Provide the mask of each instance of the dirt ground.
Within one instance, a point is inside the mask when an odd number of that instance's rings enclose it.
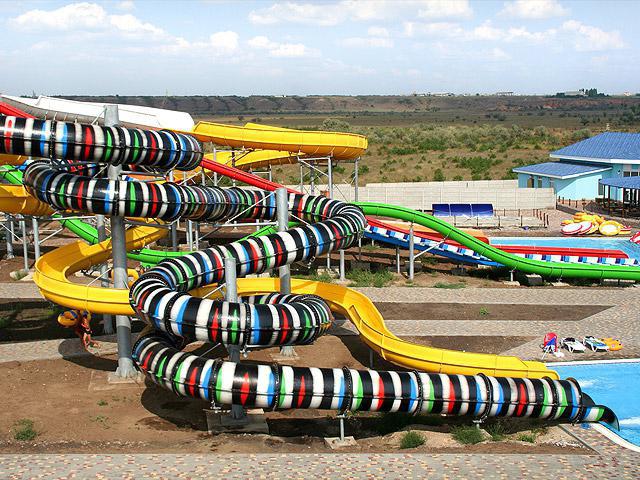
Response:
[[[565,305],[538,305],[488,304],[484,305],[478,304],[438,303],[406,303],[380,302],[375,304],[385,320],[428,320],[432,319],[445,320],[507,320],[530,321],[536,320],[573,321],[580,320],[605,310],[611,307],[606,306],[588,305],[571,306]]]
[[[207,434],[204,412],[208,404],[197,400],[181,398],[152,384],[111,385],[106,382],[107,372],[115,370],[116,362],[114,358],[81,357],[72,359],[0,364],[0,388],[3,393],[3,408],[0,412],[0,453],[17,452],[214,452],[222,453],[243,452],[331,452],[324,444],[323,437],[338,435],[338,424],[334,412],[311,410],[297,410],[265,413],[271,435]],[[502,442],[487,441],[470,447],[458,444],[448,432],[461,420],[436,417],[415,417],[416,425],[397,424],[397,430],[419,430],[426,440],[425,445],[408,451],[436,452],[547,453],[590,453],[558,427],[545,428],[534,444],[516,441],[517,432],[528,431],[538,425],[524,424],[516,425],[512,435]],[[291,364],[300,365],[362,367],[368,357],[366,349],[356,337],[323,337],[313,345],[295,348],[300,357]],[[355,436],[358,446],[342,451],[361,452],[398,452],[401,433],[381,431],[380,425],[383,420],[387,428],[394,418],[365,413],[350,416],[346,423],[346,434]],[[13,437],[19,419],[32,420],[38,437],[31,441],[16,441]],[[276,349],[250,353],[250,361],[271,361]],[[377,358],[375,368],[395,368]]]

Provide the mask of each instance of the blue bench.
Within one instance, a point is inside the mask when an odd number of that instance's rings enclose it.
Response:
[[[458,204],[432,204],[433,215],[439,217],[456,217],[460,216],[473,217],[492,217],[494,214],[494,210],[492,204],[465,204],[462,203]]]

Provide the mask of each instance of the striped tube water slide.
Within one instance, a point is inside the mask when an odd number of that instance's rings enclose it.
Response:
[[[557,421],[601,421],[617,424],[616,416],[608,407],[595,405],[574,380],[534,379],[386,371],[257,365],[210,360],[181,350],[189,343],[198,340],[250,348],[309,343],[327,330],[333,319],[328,305],[318,296],[269,294],[250,297],[231,302],[192,297],[187,291],[224,280],[224,258],[235,257],[239,276],[262,272],[354,245],[365,230],[366,218],[358,206],[326,198],[289,193],[289,211],[304,221],[302,227],[214,247],[164,261],[141,276],[130,288],[130,303],[140,318],[155,328],[155,333],[142,335],[133,347],[133,360],[152,380],[179,395],[196,397],[223,405],[236,404],[266,408],[308,408],[449,414],[478,417],[499,416],[534,417]],[[74,210],[98,214],[161,218],[168,221],[179,217],[215,221],[230,217],[272,219],[276,216],[274,197],[260,191],[181,186],[170,182],[159,184],[117,181],[80,175],[69,162],[131,164],[164,169],[192,170],[202,157],[201,146],[186,135],[0,116],[0,152],[53,158],[53,162],[34,162],[25,170],[24,183],[30,193],[59,210]]]

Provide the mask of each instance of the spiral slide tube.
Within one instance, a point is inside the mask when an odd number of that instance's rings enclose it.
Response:
[[[518,379],[475,376],[282,367],[260,365],[252,367],[226,362],[213,362],[176,349],[195,338],[246,346],[259,346],[307,343],[328,328],[332,315],[319,297],[275,294],[250,298],[248,303],[229,303],[191,297],[186,291],[220,280],[223,276],[223,259],[228,255],[236,257],[239,275],[262,271],[352,245],[364,229],[365,217],[357,207],[330,199],[291,194],[288,199],[291,212],[313,224],[275,234],[212,248],[163,262],[143,275],[130,289],[131,303],[141,318],[156,327],[158,333],[144,336],[136,343],[134,355],[139,367],[157,381],[178,393],[215,400],[223,404],[261,405],[272,408],[334,408],[342,411],[364,409],[379,411],[427,412],[480,416],[511,415],[573,421],[615,421],[615,414],[605,407],[595,406],[572,381]],[[111,182],[69,173],[67,164],[57,168],[36,161],[25,171],[25,183],[30,191],[57,208],[74,209],[98,213],[173,218],[181,214],[195,218],[212,218],[237,214],[266,218],[274,217],[274,210],[265,196],[245,198],[239,191],[191,187],[180,189],[172,184],[143,188],[123,182]],[[183,169],[188,162],[176,160],[178,153],[164,149],[162,162],[155,159],[156,166],[168,165]],[[11,147],[18,143],[16,130],[5,127],[0,139],[7,150],[7,136],[11,138]],[[86,148],[88,142],[84,139],[83,145],[67,141],[66,151]],[[104,145],[93,145],[99,156],[104,154]],[[50,150],[59,151],[60,144],[51,140]],[[249,208],[250,202],[257,199],[263,204]],[[85,161],[96,162],[90,155],[83,155]],[[138,151],[141,156],[155,147]],[[33,143],[33,138],[27,135],[23,140]]]
[[[172,346],[166,337],[150,335],[139,338],[134,347],[134,357],[137,364],[155,383],[180,395],[193,397],[223,405],[235,404],[268,409],[308,408],[347,411],[400,412],[412,414],[442,414],[468,416],[480,418],[505,416],[529,417],[568,422],[589,422],[602,421],[618,427],[617,417],[609,408],[595,405],[589,396],[583,393],[575,380],[498,378],[481,375],[471,376],[388,371],[295,367],[279,365],[254,365],[207,359],[182,352]]]

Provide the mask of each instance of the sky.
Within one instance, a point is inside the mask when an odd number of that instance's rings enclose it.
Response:
[[[219,95],[404,94],[433,92],[488,93],[511,90],[519,94],[542,94],[593,87],[608,93],[640,92],[640,1],[507,0],[503,1],[442,0],[226,1],[128,1],[92,2],[0,0],[0,92],[8,94],[77,95]]]

